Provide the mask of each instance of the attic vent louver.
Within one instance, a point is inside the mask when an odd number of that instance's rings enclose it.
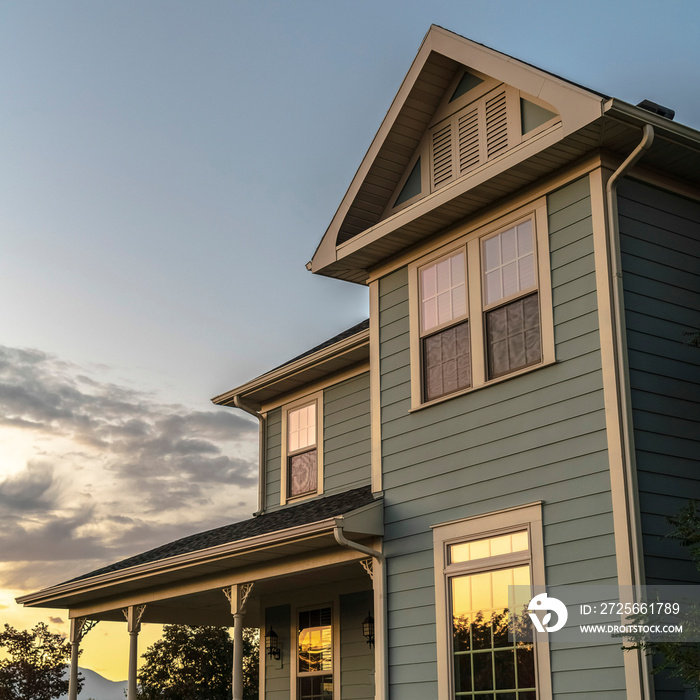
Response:
[[[649,100],[644,100],[637,105],[637,106],[650,112],[669,119],[669,120],[673,120],[675,115],[675,110],[664,106]]]

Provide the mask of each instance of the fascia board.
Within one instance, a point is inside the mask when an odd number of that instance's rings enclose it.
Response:
[[[231,405],[235,396],[243,397],[252,392],[290,378],[303,371],[369,343],[369,328],[317,352],[303,357],[260,376],[243,385],[211,399],[214,404],[221,405]]]
[[[604,112],[606,116],[633,124],[641,127],[647,123],[653,126],[657,135],[662,138],[696,150],[700,145],[700,131],[682,124],[675,122],[633,105],[617,99],[608,99],[604,105]]]
[[[38,606],[68,595],[82,594],[103,589],[120,582],[142,578],[146,578],[187,568],[251,551],[280,546],[330,533],[342,520],[353,525],[347,529],[372,536],[383,533],[377,531],[377,513],[382,514],[381,500],[372,503],[346,514],[233,542],[118,570],[93,577],[59,585],[17,598],[16,602],[23,605]],[[363,527],[362,523],[366,523],[367,531],[358,528]]]

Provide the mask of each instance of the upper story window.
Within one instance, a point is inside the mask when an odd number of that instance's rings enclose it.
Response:
[[[541,361],[539,298],[537,292],[537,268],[535,262],[535,245],[532,219],[527,219],[521,223],[482,240],[481,268],[483,283],[483,300],[488,361],[488,378],[495,378]]]
[[[282,495],[282,504],[292,499],[319,494],[323,492],[322,449],[322,392],[297,401],[283,409],[283,416]]]
[[[431,401],[473,389],[554,360],[553,328],[546,209],[543,201],[498,223],[469,233],[409,266],[411,318],[412,403],[414,408]]]
[[[421,340],[424,369],[424,378],[426,401],[469,387],[471,383],[471,370],[469,332],[469,322],[467,312],[466,265],[464,252],[460,251],[420,268],[420,312]]]

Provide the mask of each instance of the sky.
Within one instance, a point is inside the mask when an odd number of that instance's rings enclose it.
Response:
[[[676,121],[700,129],[698,0],[678,0],[664,5],[642,1],[404,0],[5,0],[0,6],[0,621],[24,628],[45,619],[55,631],[67,632],[66,611],[21,611],[13,599],[182,536],[249,517],[256,507],[257,425],[241,412],[212,406],[210,398],[237,386],[366,318],[369,298],[364,287],[313,276],[305,270],[432,22],[585,86],[634,104],[646,98],[676,109]],[[114,680],[125,678],[129,643],[124,625],[101,623],[86,638],[81,663]],[[142,649],[158,634],[143,633]]]

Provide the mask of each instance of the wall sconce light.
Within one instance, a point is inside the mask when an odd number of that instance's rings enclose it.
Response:
[[[271,626],[267,634],[265,640],[265,647],[269,658],[279,660],[281,655],[279,644],[279,638]]]
[[[370,648],[374,645],[374,620],[371,614],[368,614],[362,624],[363,635],[365,638]]]

